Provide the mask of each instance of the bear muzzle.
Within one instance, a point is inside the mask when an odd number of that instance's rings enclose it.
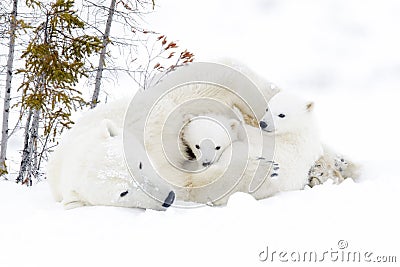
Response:
[[[202,164],[203,167],[207,167],[211,165],[213,163],[210,161],[204,161]]]

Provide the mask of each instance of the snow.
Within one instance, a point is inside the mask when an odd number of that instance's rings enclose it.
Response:
[[[394,169],[389,167],[380,172],[374,167],[370,167],[362,182],[356,183],[349,179],[337,186],[328,183],[301,191],[282,193],[274,197],[257,202],[248,195],[242,193],[234,194],[225,208],[211,208],[185,209],[171,208],[165,212],[147,211],[110,207],[87,207],[64,211],[60,204],[53,202],[46,184],[41,183],[29,189],[2,181],[0,188],[0,213],[2,217],[0,232],[0,266],[105,266],[171,264],[178,266],[197,266],[215,264],[255,266],[259,264],[258,255],[267,245],[272,248],[283,250],[328,250],[336,247],[337,240],[347,240],[352,250],[369,250],[382,255],[396,255],[395,245],[399,240],[397,207],[398,199]],[[379,181],[376,176],[386,178]],[[380,167],[387,167],[384,163]]]
[[[196,54],[198,60],[219,57],[233,57],[243,61],[286,90],[299,92],[315,101],[322,137],[327,144],[363,165],[362,177],[358,181],[347,180],[338,186],[328,183],[300,191],[281,193],[260,202],[243,193],[234,194],[226,207],[215,208],[207,207],[194,209],[170,208],[165,212],[109,207],[86,207],[65,211],[60,204],[54,202],[46,181],[29,188],[4,181],[0,182],[0,266],[10,267],[39,266],[188,266],[264,266],[272,263],[259,261],[259,255],[263,250],[292,251],[371,251],[375,255],[396,256],[399,262],[398,243],[400,239],[398,208],[400,183],[397,168],[400,164],[399,151],[400,147],[398,122],[400,91],[399,15],[400,3],[394,0],[371,1],[357,0],[302,1],[288,0],[220,1],[196,1],[172,0],[160,2],[156,12],[148,17],[149,27],[167,35],[172,39],[180,38],[180,44]],[[346,250],[338,250],[339,239],[349,242]],[[131,87],[129,80],[119,80],[116,87]],[[338,264],[326,259],[324,266]],[[117,89],[114,98],[121,93]],[[297,263],[299,267],[308,263]],[[381,264],[368,263],[372,266]]]

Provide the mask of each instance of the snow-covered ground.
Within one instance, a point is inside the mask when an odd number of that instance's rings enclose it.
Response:
[[[371,261],[377,260],[376,256],[397,256],[397,265],[400,260],[398,245],[400,239],[398,206],[400,181],[397,169],[400,164],[399,151],[400,147],[398,122],[400,91],[400,15],[400,2],[395,0],[368,1],[362,0],[306,0],[200,1],[171,0],[157,2],[160,6],[148,19],[149,27],[165,34],[196,54],[198,60],[220,57],[233,57],[243,61],[286,90],[295,91],[315,100],[323,139],[329,145],[362,164],[364,172],[358,181],[347,180],[338,186],[327,183],[307,190],[283,193],[258,202],[243,194],[234,195],[226,208],[169,209],[165,212],[147,211],[109,207],[87,207],[66,211],[52,199],[48,186],[44,181],[30,188],[18,186],[10,182],[0,182],[0,267],[70,266],[250,266],[271,264],[271,253],[275,251],[273,263],[287,259],[286,266],[300,253],[315,252],[320,260],[324,256],[323,265],[339,265],[331,260],[342,261],[342,252],[360,252],[362,263],[366,254]],[[124,88],[129,87],[129,81],[119,80],[117,87]],[[265,263],[259,260],[267,255],[267,247],[269,256]],[[115,88],[114,93],[116,98],[121,90]],[[369,262],[368,266],[383,265]],[[296,261],[297,266],[307,265]],[[386,266],[397,266],[393,262]]]

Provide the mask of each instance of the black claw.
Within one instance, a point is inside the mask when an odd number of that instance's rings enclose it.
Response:
[[[140,162],[139,164],[139,168],[141,171],[142,167],[142,162]]]
[[[275,177],[279,175],[277,173],[273,173],[269,176],[271,177]]]
[[[128,193],[128,191],[124,191],[126,192],[122,192],[120,195],[120,197],[123,197],[127,195]]]
[[[272,169],[274,170],[279,170],[279,168],[281,167],[277,166]]]

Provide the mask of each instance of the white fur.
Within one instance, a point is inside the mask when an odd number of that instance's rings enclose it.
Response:
[[[280,92],[273,97],[269,103],[268,109],[263,117],[262,121],[269,125],[263,130],[263,135],[270,138],[275,142],[274,161],[280,164],[279,174],[276,179],[273,179],[269,185],[260,187],[262,188],[253,194],[257,198],[268,196],[279,191],[295,190],[302,189],[308,182],[308,173],[311,167],[322,154],[322,147],[319,138],[318,130],[313,113],[313,103],[305,101],[292,95],[282,92]]]
[[[51,156],[47,169],[47,178],[56,201],[61,201],[66,209],[87,205],[108,205],[126,207],[148,208],[162,210],[162,203],[150,197],[140,189],[130,174],[125,164],[123,149],[122,125],[128,100],[120,100],[97,108],[86,113],[73,128],[64,134],[59,145]],[[149,177],[143,185],[149,193],[153,193],[156,198],[164,200],[168,195],[171,189],[165,186],[153,172],[151,165],[147,163],[144,154],[144,150],[138,142],[134,142],[136,149],[143,159],[140,170],[132,170],[144,177]],[[134,168],[139,167],[140,161],[133,163]]]
[[[197,189],[190,192],[189,199],[196,202],[207,203],[210,199],[215,204],[225,204],[230,195],[238,191],[251,193],[257,199],[268,197],[280,191],[296,190],[303,189],[308,182],[308,172],[313,164],[322,154],[322,150],[313,116],[313,108],[312,104],[282,92],[274,96],[269,103],[269,108],[262,120],[270,126],[260,134],[260,129],[244,124],[247,139],[240,138],[232,143],[232,144],[209,169],[214,171],[214,179],[227,170],[227,164],[232,167],[222,179],[218,179],[216,184],[205,189]],[[272,170],[277,165],[272,165],[271,159],[279,164],[279,171]],[[215,138],[215,132],[209,130],[209,138]],[[278,176],[271,177],[271,174],[277,172]],[[242,163],[247,160],[247,164],[244,168]],[[285,114],[284,118],[279,117],[279,114]],[[227,195],[218,198],[222,193]],[[223,188],[224,192],[219,189]],[[207,175],[212,175],[212,172]]]
[[[230,119],[238,117],[231,109],[238,108],[245,123],[255,126],[259,125],[257,121],[261,118],[264,107],[259,107],[255,109],[234,93],[216,85],[204,83],[195,83],[182,86],[165,93],[162,97],[158,98],[158,94],[151,90],[139,93],[134,97],[138,100],[134,102],[136,106],[132,114],[128,114],[127,128],[138,136],[144,136],[144,142],[146,150],[157,173],[175,186],[176,190],[182,189],[182,195],[188,194],[186,188],[202,183],[208,183],[208,179],[201,179],[203,174],[187,173],[181,169],[188,167],[186,159],[182,150],[180,139],[182,128],[187,120],[187,115],[198,116],[209,114],[216,116],[224,116]],[[265,81],[259,76],[243,65],[236,63],[231,65],[234,69],[242,71],[256,84],[260,86],[260,90],[267,101],[280,89]],[[180,81],[185,79],[180,68],[170,74],[167,81],[160,81],[174,84],[170,80]],[[222,83],[230,84],[234,80],[238,80],[236,76],[232,77],[221,77]],[[143,134],[140,124],[146,124]],[[257,102],[258,98],[253,98],[252,102]],[[244,84],[238,81],[238,87]],[[213,175],[204,175],[209,178]],[[250,87],[248,94],[252,93]],[[150,107],[152,112],[147,112]]]
[[[244,192],[248,192],[247,188],[250,184],[252,175],[256,170],[260,162],[259,158],[262,154],[262,136],[260,131],[256,128],[236,121],[235,124],[241,124],[229,130],[229,136],[222,134],[216,127],[214,130],[210,129],[206,132],[202,132],[202,138],[209,140],[213,140],[217,144],[226,144],[221,154],[215,157],[211,164],[205,168],[201,163],[198,168],[199,172],[186,176],[187,182],[187,194],[186,199],[193,202],[213,204],[214,205],[225,204],[230,195],[239,191]],[[185,140],[190,147],[194,147],[192,141],[197,139],[189,137],[196,129],[200,132],[203,127],[199,124],[194,124],[187,128],[191,131],[185,131],[184,135],[188,137]],[[219,123],[231,125],[233,119],[220,117]],[[271,163],[267,167],[264,173],[268,173],[267,169],[270,169]],[[201,153],[204,148],[200,147]],[[261,146],[256,145],[261,143]]]
[[[193,152],[200,165],[204,165],[211,164],[218,160],[223,152],[235,141],[238,139],[238,129],[240,122],[234,118],[228,119],[221,115],[219,116],[202,116],[190,119],[183,129],[183,140]]]

